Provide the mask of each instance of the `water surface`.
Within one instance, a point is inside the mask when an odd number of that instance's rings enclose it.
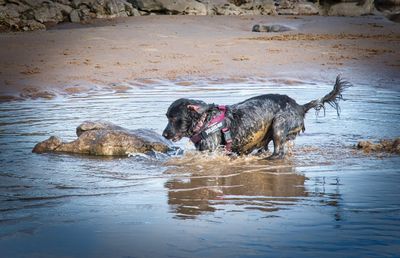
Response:
[[[67,141],[75,139],[75,128],[85,120],[106,120],[130,129],[151,128],[161,133],[167,122],[164,114],[172,101],[180,97],[196,98],[219,104],[231,104],[259,94],[270,93],[288,94],[302,104],[326,94],[333,87],[329,83],[266,81],[259,78],[240,82],[196,81],[192,84],[163,81],[147,84],[136,82],[128,85],[128,91],[96,91],[48,100],[31,100],[0,103],[0,257],[284,257],[303,256],[312,257],[333,256],[358,257],[397,256],[400,252],[400,157],[388,155],[365,155],[354,150],[353,145],[360,139],[398,138],[400,130],[400,91],[393,87],[374,87],[367,85],[356,85],[345,93],[346,101],[341,103],[342,111],[340,119],[334,110],[328,108],[325,116],[316,117],[311,111],[306,117],[306,132],[297,138],[288,158],[283,161],[268,161],[260,157],[249,156],[232,159],[216,154],[201,154],[193,152],[193,146],[185,139],[178,144],[187,151],[185,156],[171,159],[148,157],[140,155],[124,158],[108,158],[55,154],[32,154],[31,149],[36,143],[56,134]]]

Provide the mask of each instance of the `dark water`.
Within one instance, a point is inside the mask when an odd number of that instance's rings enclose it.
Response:
[[[365,85],[356,85],[345,93],[346,101],[341,103],[341,118],[337,117],[335,111],[328,108],[326,116],[316,117],[311,111],[306,120],[306,132],[297,139],[287,160],[271,162],[258,157],[244,157],[232,160],[217,154],[200,154],[189,151],[185,156],[171,159],[148,157],[139,155],[127,158],[98,158],[68,155],[31,154],[33,145],[51,135],[61,136],[65,141],[74,139],[75,127],[85,120],[107,120],[128,128],[152,128],[161,133],[166,121],[164,114],[169,104],[178,97],[197,98],[220,104],[231,104],[262,93],[281,93],[291,95],[301,104],[319,97],[331,90],[332,84],[301,82],[283,84],[254,79],[246,82],[223,82],[197,81],[191,86],[181,86],[162,81],[149,85],[132,84],[132,88],[126,92],[101,91],[50,100],[32,100],[0,104],[0,257],[327,257],[394,257],[400,255],[400,157],[365,155],[354,150],[351,146],[361,139],[377,139],[398,137],[400,130],[400,91],[394,87],[382,88]],[[188,150],[194,148],[184,139],[179,145]]]

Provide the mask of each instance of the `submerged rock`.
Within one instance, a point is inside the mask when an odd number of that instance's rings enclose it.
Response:
[[[86,121],[77,127],[76,132],[78,139],[71,142],[63,142],[59,137],[51,136],[50,138],[35,145],[32,152],[36,153],[55,152],[71,153],[91,155],[120,156],[126,156],[131,153],[145,153],[153,151],[165,153],[174,149],[173,144],[152,130],[144,129],[129,130],[111,123],[102,121]]]
[[[366,153],[377,152],[382,152],[395,153],[400,154],[400,136],[399,138],[393,139],[394,140],[390,139],[381,140],[377,143],[374,143],[370,141],[366,140],[359,141],[357,145],[357,148],[362,150]]]

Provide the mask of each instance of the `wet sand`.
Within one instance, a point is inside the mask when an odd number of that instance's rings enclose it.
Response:
[[[352,17],[278,16],[218,16],[214,17],[170,16],[150,16],[146,17],[133,17],[109,21],[105,20],[83,25],[64,24],[47,31],[24,33],[12,33],[0,34],[0,100],[9,100],[15,98],[52,98],[58,94],[75,94],[92,90],[112,89],[118,91],[124,91],[138,84],[150,84],[159,78],[177,81],[183,86],[192,84],[193,80],[206,78],[211,80],[230,81],[239,81],[245,78],[266,78],[287,84],[301,80],[326,82],[333,80],[339,72],[355,84],[370,83],[380,87],[380,80],[400,81],[400,26],[379,16]],[[250,32],[253,24],[281,24],[294,28],[294,31],[279,33],[264,33]]]

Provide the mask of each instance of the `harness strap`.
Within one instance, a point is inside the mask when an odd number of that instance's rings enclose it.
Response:
[[[232,137],[229,128],[226,123],[225,120],[225,115],[227,110],[226,106],[222,105],[220,105],[219,107],[218,105],[218,110],[222,113],[212,118],[210,121],[202,130],[191,137],[190,136],[190,140],[195,144],[199,143],[202,139],[206,139],[209,135],[219,130],[222,132],[223,140],[225,143],[225,151],[230,152],[232,151]]]

